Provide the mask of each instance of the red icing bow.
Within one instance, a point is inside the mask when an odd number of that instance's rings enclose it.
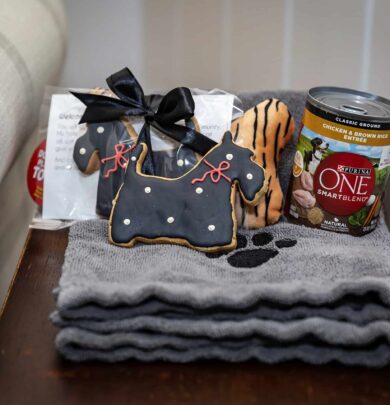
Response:
[[[110,160],[114,160],[114,167],[108,170],[107,171],[104,177],[108,178],[112,172],[114,172],[118,170],[118,166],[122,168],[126,168],[128,161],[129,160],[125,158],[124,154],[134,149],[135,148],[135,144],[134,144],[127,149],[125,149],[125,145],[121,143],[114,145],[115,153],[115,155],[101,159],[101,163],[103,164]]]
[[[226,161],[221,161],[218,167],[216,167],[209,162],[205,159],[202,161],[209,166],[212,170],[210,170],[204,173],[204,174],[201,178],[197,178],[193,179],[191,183],[194,184],[198,182],[202,182],[208,177],[206,176],[210,176],[211,181],[214,183],[218,183],[222,177],[228,181],[230,183],[231,183],[231,179],[223,173],[223,172],[228,170],[230,167],[230,163]]]

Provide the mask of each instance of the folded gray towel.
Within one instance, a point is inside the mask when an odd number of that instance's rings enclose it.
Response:
[[[167,303],[153,299],[131,306],[104,307],[91,304],[75,308],[62,308],[61,313],[61,319],[80,322],[89,321],[121,320],[141,316],[159,316],[171,319],[185,319],[202,320],[207,319],[215,321],[231,320],[235,321],[251,319],[267,319],[279,321],[285,321],[296,320],[309,317],[319,317],[332,320],[347,321],[359,325],[378,320],[390,320],[390,312],[388,306],[372,303],[365,297],[352,297],[344,297],[335,304],[316,306],[312,305],[296,304],[292,306],[284,305],[278,305],[278,303],[267,303],[261,300],[261,305],[256,305],[245,308],[230,308],[228,313],[224,307],[191,308],[183,304],[177,305]]]
[[[283,223],[268,227],[261,232],[245,232],[247,246],[226,255],[209,257],[203,253],[179,246],[169,245],[137,245],[131,249],[121,248],[107,243],[107,222],[103,220],[78,222],[71,229],[57,299],[58,310],[68,310],[92,303],[103,307],[119,305],[136,305],[149,299],[157,299],[171,304],[186,305],[192,308],[222,307],[233,308],[245,308],[263,301],[287,305],[303,303],[317,306],[332,303],[352,294],[359,296],[367,294],[376,295],[376,302],[387,306],[390,302],[390,235],[382,221],[374,232],[359,238]],[[267,243],[261,246],[254,245]]]
[[[273,342],[296,342],[304,339],[309,335],[314,342],[338,346],[363,346],[374,342],[379,339],[390,341],[390,321],[377,321],[361,326],[346,322],[342,322],[318,318],[306,318],[301,320],[286,322],[276,322],[271,320],[253,319],[241,321],[211,321],[207,319],[195,321],[191,319],[177,320],[163,317],[143,316],[116,321],[84,321],[80,322],[65,320],[57,313],[52,315],[52,321],[59,326],[80,328],[97,334],[138,332],[141,331],[156,335],[206,338],[214,340],[239,339],[255,336],[269,339]]]
[[[65,356],[74,360],[88,358],[117,359],[132,352],[136,358],[142,358],[142,349],[147,351],[145,359],[157,359],[161,350],[156,350],[153,357],[148,348],[137,346],[136,355],[130,343],[117,349],[117,339],[131,342],[134,334],[142,332],[155,342],[159,335],[163,342],[172,340],[169,353],[163,352],[166,359],[177,359],[175,339],[195,338],[208,340],[206,347],[217,347],[220,359],[227,350],[226,359],[236,359],[231,349],[224,346],[230,339],[266,338],[279,346],[287,359],[298,354],[301,360],[314,362],[313,353],[317,353],[318,361],[326,361],[322,351],[329,353],[329,361],[335,358],[349,364],[363,364],[360,358],[370,344],[373,350],[365,365],[381,365],[389,358],[383,355],[387,347],[390,356],[388,316],[390,301],[390,235],[382,221],[375,231],[361,238],[321,231],[282,222],[258,232],[242,232],[241,248],[229,254],[216,257],[178,246],[162,245],[139,245],[130,250],[107,244],[107,221],[82,221],[71,228],[60,285],[57,294],[57,311],[51,319],[64,329],[58,334],[57,347]],[[274,306],[278,307],[275,313],[290,312],[290,323],[273,316]],[[106,347],[102,356],[97,355],[96,341],[101,342],[103,334]],[[308,337],[314,339],[307,354],[295,348],[307,345]],[[260,316],[264,302],[268,310],[268,321]],[[199,357],[209,357],[204,347],[199,353]],[[374,354],[380,345],[381,356],[375,359]],[[248,352],[256,358],[261,358],[255,354],[257,346]],[[195,358],[191,351],[182,360]],[[270,361],[261,353],[262,361]]]
[[[258,338],[234,340],[230,339],[215,341],[208,339],[185,338],[177,336],[168,336],[160,334],[133,333],[99,334],[92,333],[79,328],[68,327],[60,331],[56,340],[57,347],[66,358],[73,361],[97,360],[111,362],[123,361],[129,359],[134,359],[142,361],[155,361],[160,360],[180,363],[194,361],[201,359],[216,359],[233,362],[239,362],[253,359],[272,364],[286,361],[299,359],[312,364],[324,364],[334,361],[349,365],[362,365],[370,367],[381,367],[390,363],[390,354],[389,345],[385,343],[380,343],[363,347],[352,347],[330,346],[299,342],[278,344],[274,342],[268,342]]]

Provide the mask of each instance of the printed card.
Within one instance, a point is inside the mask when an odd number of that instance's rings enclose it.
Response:
[[[42,218],[47,219],[64,219],[68,220],[96,218],[95,210],[98,179],[98,172],[88,176],[80,172],[73,160],[73,147],[76,140],[86,129],[86,125],[77,125],[86,107],[80,101],[70,94],[58,94],[52,96],[47,135],[46,154]]]

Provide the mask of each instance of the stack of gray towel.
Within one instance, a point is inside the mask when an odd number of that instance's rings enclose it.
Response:
[[[207,255],[180,246],[158,245],[138,245],[130,250],[110,245],[107,241],[107,222],[103,220],[79,222],[71,227],[60,284],[55,291],[57,308],[50,318],[60,329],[56,341],[57,348],[64,357],[76,361],[97,359],[110,362],[132,359],[147,361],[159,360],[186,362],[201,359],[220,359],[228,361],[242,361],[250,359],[273,363],[294,359],[319,364],[335,361],[351,365],[383,366],[390,363],[390,235],[383,221],[373,233],[360,238],[315,230],[283,222],[256,232],[240,231],[238,250],[225,255]],[[263,93],[244,98],[247,107],[270,95],[277,96],[288,104],[299,123],[305,97],[298,93]],[[294,146],[293,142],[285,152],[280,179],[286,188]]]

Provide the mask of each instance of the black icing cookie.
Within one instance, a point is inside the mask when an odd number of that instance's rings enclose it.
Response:
[[[124,173],[124,169],[127,163],[129,152],[134,146],[137,138],[137,134],[128,122],[126,125],[121,121],[111,121],[113,122],[95,123],[88,124],[87,132],[80,137],[74,145],[73,158],[79,170],[86,174],[90,174],[99,169],[99,174],[96,211],[100,216],[109,217],[112,206],[112,202],[119,188],[123,181]]]
[[[130,151],[137,141],[137,134],[128,120],[88,124],[86,133],[81,136],[74,145],[73,158],[80,171],[87,175],[99,170],[96,211],[100,216],[109,217],[112,207],[112,202],[116,195],[119,188],[123,182],[124,173]],[[175,149],[159,152],[152,152],[155,166],[156,175],[167,177],[177,177],[182,175],[197,162],[196,153],[190,149],[174,141],[176,145]],[[198,130],[195,117],[184,121],[187,127]]]
[[[233,143],[231,133],[227,132],[224,136],[223,141],[215,147],[191,170],[181,177],[172,179],[143,175],[141,169],[146,150],[145,144],[138,145],[130,154],[130,158],[123,185],[118,194],[111,214],[109,236],[112,243],[130,248],[137,242],[178,244],[209,252],[234,249],[237,243],[234,207],[235,194],[238,189],[248,203],[256,204],[266,188],[264,169],[252,160],[253,154],[249,149],[238,146]]]

